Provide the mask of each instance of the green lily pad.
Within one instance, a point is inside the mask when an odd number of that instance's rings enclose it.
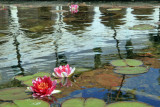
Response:
[[[84,72],[90,71],[92,69],[90,68],[76,68],[74,73],[76,74],[80,74]]]
[[[17,76],[14,78],[20,81],[26,81],[30,79],[32,79],[36,77],[42,77],[46,75],[47,76],[52,76],[48,73],[44,72],[39,72],[37,73],[32,75],[26,76]]]
[[[138,60],[132,59],[127,59],[125,60],[127,63],[127,65],[132,66],[139,66],[143,64],[143,62]]]
[[[114,71],[114,72],[122,74],[139,74],[143,73],[148,72],[148,69],[145,67],[117,67]]]
[[[17,76],[14,78],[20,81],[22,81],[22,83],[28,86],[31,86],[32,84],[32,80],[37,78],[38,77],[42,77],[46,75],[47,76],[51,76],[51,74],[49,73],[43,72],[39,72],[33,75],[25,76]]]
[[[31,95],[27,95],[27,93],[25,93],[26,88],[22,87],[21,88],[19,87],[14,87],[16,88],[1,89],[0,92],[0,100],[15,100],[24,99],[30,97],[31,97]]]
[[[112,63],[111,64],[114,66],[127,66],[127,63],[123,60],[114,60],[110,62]]]
[[[106,104],[103,100],[95,98],[88,98],[85,102],[85,106],[83,107],[105,107]]]
[[[120,102],[112,103],[106,106],[107,107],[154,107],[145,103],[139,102],[132,102],[122,101]]]
[[[7,34],[0,33],[0,37],[5,36]]]
[[[29,31],[34,32],[40,32],[44,30],[46,28],[43,26],[37,25],[39,26],[36,26],[29,28]]]
[[[44,101],[35,99],[27,99],[23,100],[15,100],[14,103],[19,107],[50,107],[50,104]]]
[[[5,103],[0,104],[0,107],[19,107],[13,103],[3,102]]]
[[[150,30],[155,29],[155,27],[151,25],[147,24],[138,24],[140,25],[136,25],[128,29],[133,30]]]
[[[66,101],[62,103],[62,107],[104,107],[106,104],[103,100],[95,98],[89,98],[85,100],[86,99],[80,98],[76,98],[67,100]]]
[[[74,98],[72,99],[66,100],[66,101],[62,103],[62,107],[83,107],[83,106],[85,99],[81,98]]]
[[[123,10],[120,8],[111,8],[106,10],[110,11],[114,11]]]
[[[114,66],[120,66],[118,67],[125,66],[139,66],[143,64],[143,62],[138,60],[132,59],[125,59],[123,60],[115,60],[111,61],[111,64]]]

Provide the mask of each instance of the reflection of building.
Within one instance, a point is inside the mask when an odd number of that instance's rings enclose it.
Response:
[[[92,20],[93,22],[93,17],[94,13],[93,8],[92,6],[79,6],[78,11],[78,13],[72,14],[71,12],[67,12],[62,15],[64,16],[63,20],[69,27],[65,28],[69,31],[67,32],[74,32],[75,34],[78,33],[83,33],[84,31],[84,29],[85,31],[87,27],[91,26]],[[69,7],[67,6],[63,6],[63,9],[69,10]]]
[[[0,10],[0,30],[7,30],[8,29],[9,21],[9,10],[8,9],[6,10]],[[0,31],[0,33],[1,33],[1,32]]]
[[[134,11],[132,11],[132,14],[137,15],[135,16],[137,20],[153,20],[149,17],[152,16],[153,12],[154,12],[154,8],[134,8]]]
[[[21,28],[26,31],[26,36],[32,38],[37,38],[43,35],[44,34],[51,34],[53,32],[53,28],[52,25],[54,24],[54,20],[52,20],[52,13],[50,12],[51,8],[52,7],[29,7],[31,8],[25,7],[19,7],[18,10],[19,21],[21,25]]]
[[[25,70],[25,72],[30,72],[32,73],[40,71],[53,71],[54,67],[59,65],[68,63],[72,66],[79,67],[83,67],[96,68],[110,60],[118,57],[114,54],[120,53],[121,54],[126,54],[126,47],[132,45],[132,50],[134,54],[136,50],[142,49],[149,46],[150,41],[148,35],[151,31],[136,31],[128,29],[134,25],[143,24],[151,24],[155,26],[154,23],[159,21],[159,8],[149,9],[151,11],[147,14],[141,13],[146,16],[152,20],[140,20],[136,17],[141,15],[137,13],[137,9],[131,8],[124,8],[120,10],[106,12],[104,8],[96,6],[95,7],[89,6],[80,6],[78,13],[74,14],[71,13],[68,6],[54,6],[52,7],[16,7],[16,9],[5,10],[6,12],[0,12],[1,16],[0,17],[0,31],[4,33],[10,31],[11,36],[1,37],[0,44],[4,37],[6,42],[0,45],[1,50],[0,53],[0,65],[2,68],[5,67],[13,66],[17,64],[17,58],[19,57],[19,62]],[[19,34],[16,38],[12,38],[14,32]],[[151,32],[156,34],[159,30],[155,29]],[[12,22],[15,26],[10,26],[8,22]],[[8,12],[11,11],[12,16]],[[16,19],[14,23],[12,19]],[[6,70],[14,71],[9,69]],[[117,51],[117,47],[119,48]],[[17,51],[15,51],[17,47]]]
[[[125,24],[125,22],[126,21],[122,20],[125,16],[126,12],[126,8],[123,8],[119,10],[115,10],[111,11],[106,9],[108,8],[102,7],[99,8],[102,14],[102,16],[100,18],[102,19],[101,23],[102,23],[106,26],[113,28],[112,29],[121,25]]]

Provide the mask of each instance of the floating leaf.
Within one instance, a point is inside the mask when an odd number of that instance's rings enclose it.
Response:
[[[80,74],[84,72],[90,71],[92,69],[88,68],[76,68],[75,70],[75,74]]]
[[[111,8],[106,10],[110,11],[114,11],[123,10],[120,8]]]
[[[132,59],[127,59],[125,60],[128,65],[131,66],[139,66],[143,64],[143,62],[138,60]]]
[[[127,63],[123,60],[114,60],[110,62],[112,63],[111,64],[114,66],[127,66]]]
[[[139,24],[141,25],[136,25],[128,29],[133,30],[150,30],[155,29],[155,27],[151,25],[147,24]]]
[[[102,73],[104,74],[100,74],[95,77],[96,78],[96,82],[100,83],[99,84],[108,88],[117,87],[115,86],[120,86],[122,80],[123,79],[118,77],[118,76],[111,74],[106,74]]]
[[[30,86],[32,85],[32,80],[37,78],[38,77],[42,77],[46,75],[47,76],[51,76],[50,73],[43,72],[39,72],[33,75],[25,76],[16,76],[15,79],[16,79],[23,82],[25,85]]]
[[[4,89],[0,90],[0,99],[3,100],[13,100],[24,99],[29,97],[32,95],[27,95],[27,93],[25,93],[26,88],[22,87],[21,88],[19,87],[14,87],[16,88],[12,88]]]
[[[132,102],[122,101],[120,102],[112,103],[106,106],[107,107],[152,107],[152,106],[145,103],[139,102]]]
[[[35,99],[27,99],[23,100],[16,100],[13,102],[17,105],[19,106],[17,107],[50,107],[50,104],[44,101]]]
[[[85,106],[83,107],[105,107],[106,104],[103,100],[95,98],[88,98],[85,102]]]
[[[50,76],[50,74],[45,72],[39,72],[37,73],[32,75],[26,76],[16,76],[15,79],[17,79],[21,81],[24,81],[35,78],[36,77],[43,77],[44,75],[49,76]]]
[[[75,99],[70,99],[65,101],[65,102],[62,103],[62,107],[85,107],[83,105],[85,100],[82,98],[73,98]]]
[[[66,101],[62,103],[62,107],[104,107],[106,104],[103,100],[95,98],[89,98],[85,100],[86,99],[80,98],[76,98],[67,100]]]
[[[143,73],[148,72],[148,69],[144,67],[117,67],[114,72],[122,74],[139,74]]]
[[[143,62],[138,60],[132,59],[125,59],[123,60],[115,60],[111,61],[111,64],[114,66],[128,66],[126,65],[131,66],[139,66],[143,64]]]
[[[5,103],[0,104],[0,107],[19,107],[13,103],[3,102]]]

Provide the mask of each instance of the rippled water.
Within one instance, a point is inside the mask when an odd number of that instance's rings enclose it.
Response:
[[[127,58],[133,58],[135,54],[146,53],[142,50],[154,47],[158,45],[160,40],[159,33],[159,27],[158,23],[160,19],[160,8],[157,6],[142,6],[143,8],[139,7],[123,6],[120,10],[112,11],[106,11],[110,6],[104,4],[98,5],[88,3],[79,5],[79,12],[74,14],[70,12],[70,7],[66,4],[62,4],[59,3],[55,4],[45,5],[8,4],[3,7],[1,3],[0,16],[0,84],[8,83],[7,82],[16,75],[21,73],[26,75],[41,71],[52,72],[54,68],[60,65],[65,64],[69,64],[77,68],[84,68],[93,69],[101,67],[105,64],[114,59]],[[149,24],[155,27],[153,30],[130,30],[132,26],[140,24]],[[160,50],[155,53],[160,55]],[[153,52],[150,50],[146,52]],[[155,82],[158,84],[155,78]],[[134,89],[134,86],[130,87]],[[158,97],[160,94],[158,91]]]

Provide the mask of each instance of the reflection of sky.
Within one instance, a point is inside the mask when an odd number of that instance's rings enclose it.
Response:
[[[87,27],[84,32],[76,35],[71,32],[67,32],[65,28],[70,27],[63,22],[63,12],[54,13],[48,12],[54,16],[53,20],[56,23],[52,25],[55,30],[53,34],[45,34],[37,38],[28,38],[25,33],[26,32],[21,30],[21,24],[24,22],[19,23],[19,19],[23,18],[25,17],[18,17],[23,15],[23,13],[20,13],[17,6],[11,6],[9,19],[10,25],[8,30],[9,30],[11,34],[16,34],[19,44],[18,46],[21,57],[21,63],[26,73],[27,72],[31,72],[31,73],[39,71],[44,71],[48,72],[52,71],[56,64],[56,57],[55,53],[62,54],[66,57],[68,63],[77,67],[83,67],[94,68],[94,60],[95,54],[102,54],[100,59],[103,64],[107,62],[106,58],[110,55],[117,54],[116,42],[113,37],[115,32],[109,27],[102,24],[100,18],[102,14],[99,9],[96,5],[93,10],[89,10],[94,13],[92,23],[88,23],[91,25]],[[122,20],[126,24],[118,26],[120,27],[115,29],[117,33],[116,39],[120,41],[119,46],[122,54],[126,53],[125,44],[126,46],[126,40],[130,39],[133,45],[134,51],[137,49],[141,49],[145,47],[148,47],[148,43],[151,43],[148,39],[148,35],[149,31],[134,31],[127,29],[134,25],[141,24],[139,23],[153,24],[159,20],[159,9],[155,7],[153,14],[148,16],[151,20],[146,20],[144,21],[135,19],[135,15],[131,12],[135,10],[131,8],[126,8],[126,13]],[[8,67],[7,73],[14,74],[10,67],[17,65],[17,58],[15,46],[13,46],[14,38],[13,40],[13,35],[8,35],[5,37],[0,37],[2,41],[3,39],[8,41],[0,46],[1,51],[0,52],[0,68],[1,68],[0,72],[7,72],[3,69]],[[100,48],[101,52],[94,52],[93,48]],[[62,9],[62,6],[56,6],[56,9]],[[157,33],[156,28],[152,32]],[[26,9],[27,12],[27,6]]]
[[[56,100],[58,100],[58,103],[61,103],[68,99],[80,97],[87,98],[92,98],[90,97],[94,98],[103,99],[105,101],[107,101],[108,97],[107,95],[109,91],[107,89],[101,88],[86,88],[88,89],[78,90],[77,90],[71,93],[66,97],[61,98]],[[140,101],[154,106],[155,107],[159,107],[160,103],[160,99],[154,98],[148,96],[148,97],[141,95],[135,95],[135,98],[127,99],[126,92],[124,91],[122,91],[123,99],[125,99],[125,95],[126,96],[126,100],[122,100],[123,101]],[[114,103],[114,100],[117,94],[113,95],[114,93],[114,91],[112,91],[112,100]]]
[[[150,68],[149,72],[145,73],[146,74],[141,74],[137,76],[130,78],[125,79],[125,84],[124,82],[123,88],[134,89],[139,92],[144,92],[148,94],[160,96],[160,86],[158,82],[158,80],[160,73],[159,71],[160,69]]]
[[[138,75],[139,76],[133,76],[129,78],[125,79],[125,81],[122,87],[121,91],[124,98],[124,100],[126,96],[126,100],[123,101],[129,100],[134,101],[134,100],[143,102],[154,106],[155,107],[159,107],[160,103],[160,98],[159,100],[160,92],[160,86],[157,80],[160,74],[160,69],[156,69],[152,68],[147,73]],[[81,90],[77,90],[73,92],[72,92],[66,97],[58,99],[58,103],[59,101],[60,103],[66,100],[67,99],[79,97],[87,98],[91,98],[90,97],[102,99],[106,101],[107,97],[107,93],[111,93],[106,89],[102,88],[88,88]],[[127,94],[129,95],[133,94],[132,95],[136,97],[131,97],[131,99],[127,99],[126,93],[127,93],[132,90],[137,90],[133,93]],[[116,94],[114,90],[112,90],[113,98],[114,99],[115,95],[116,97]]]

